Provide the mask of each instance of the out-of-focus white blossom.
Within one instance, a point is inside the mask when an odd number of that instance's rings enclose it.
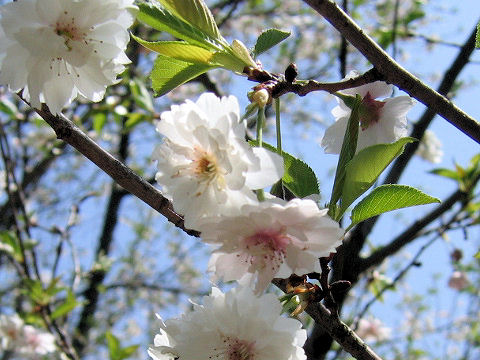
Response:
[[[470,285],[470,282],[467,276],[464,272],[460,271],[454,271],[450,277],[448,281],[448,286],[453,289],[460,291],[464,289]]]
[[[185,216],[185,226],[196,229],[200,220],[207,216],[213,216],[220,213],[229,214],[247,203],[256,203],[256,198],[251,190],[263,188],[276,182],[283,174],[283,158],[262,148],[252,148],[245,140],[245,124],[240,121],[239,106],[236,98],[232,96],[219,98],[209,92],[200,96],[197,102],[187,101],[180,105],[174,105],[170,110],[161,114],[161,120],[157,125],[158,132],[165,136],[164,142],[154,151],[153,159],[158,161],[157,166],[156,180],[162,187],[165,196],[172,200],[174,209]]]
[[[423,137],[420,142],[418,149],[417,148],[416,154],[425,160],[435,164],[441,162],[443,157],[442,144],[438,138],[436,137],[435,133],[429,130],[426,130]]]
[[[46,103],[53,113],[58,113],[78,95],[96,102],[103,98],[106,86],[116,83],[116,76],[124,70],[124,65],[130,62],[124,52],[129,39],[127,28],[133,23],[135,17],[128,11],[135,8],[132,0],[20,0],[1,6],[0,11],[0,84],[8,85],[11,90],[16,92],[24,88],[23,95],[35,108],[39,108],[42,102]]]
[[[343,233],[338,224],[327,215],[327,209],[320,210],[312,200],[294,199],[288,202],[281,200],[267,201],[253,205],[244,205],[237,216],[220,216],[209,219],[199,227],[203,241],[219,246],[213,253],[209,263],[209,270],[226,281],[239,280],[246,281],[255,286],[256,293],[262,292],[274,277],[287,278],[293,273],[300,275],[312,272],[321,272],[318,257],[326,256],[335,251],[335,247],[340,246]]]
[[[374,341],[378,342],[386,340],[390,338],[391,333],[391,329],[384,326],[380,320],[375,318],[361,318],[358,323],[358,327],[356,331],[357,335],[365,341],[367,342]]]
[[[362,103],[359,110],[359,118],[360,126],[358,134],[357,147],[357,152],[365,148],[376,144],[385,143],[392,143],[403,137],[407,136],[407,122],[406,115],[409,110],[414,104],[414,100],[408,96],[402,96],[390,98],[380,101],[375,99],[389,97],[393,90],[393,86],[380,81],[377,81],[372,83],[341,91],[345,95],[360,95],[362,99]],[[341,150],[346,129],[351,112],[351,110],[341,99],[337,99],[340,104],[331,111],[335,118],[335,122],[326,131],[321,143],[327,153],[339,154]],[[347,79],[358,76],[359,72],[351,71],[346,78]]]
[[[203,298],[204,305],[194,305],[194,310],[178,319],[168,320],[160,325],[160,333],[155,336],[154,345],[147,351],[154,360],[196,360],[200,359],[213,360],[304,360],[306,357],[302,347],[306,339],[306,331],[301,328],[301,323],[296,319],[280,317],[282,307],[274,294],[266,294],[257,298],[248,287],[238,287],[225,294],[218,289],[213,287],[211,295]]]
[[[54,352],[56,350],[54,337],[49,333],[40,330],[30,325],[25,325],[22,319],[15,315],[10,316],[4,315],[0,315],[0,349],[11,351],[25,358],[38,358],[43,355]]]

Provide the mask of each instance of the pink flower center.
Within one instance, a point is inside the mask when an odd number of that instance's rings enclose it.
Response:
[[[385,102],[381,101],[378,101],[373,98],[369,92],[368,92],[362,100],[362,105],[361,103],[359,114],[360,114],[359,119],[362,131],[367,129],[372,123],[377,123],[380,118],[381,109],[385,106]]]
[[[256,232],[252,235],[244,239],[244,245],[245,249],[248,254],[246,261],[249,261],[254,267],[262,269],[269,266],[274,271],[278,270],[278,269],[283,262],[286,252],[287,245],[292,241],[284,232],[284,229],[263,229]]]
[[[223,336],[223,345],[225,346],[220,349],[214,348],[214,355],[209,356],[210,360],[216,359],[229,360],[255,360],[254,342],[249,342],[232,337],[228,336]]]

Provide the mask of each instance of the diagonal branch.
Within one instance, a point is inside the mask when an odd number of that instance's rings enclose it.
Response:
[[[183,230],[188,234],[194,236],[199,236],[199,233],[193,230],[185,229],[182,216],[175,212],[172,205],[169,200],[164,197],[159,190],[132,171],[132,170],[114,157],[102,148],[85,134],[68,119],[62,115],[55,116],[51,113],[46,105],[42,105],[42,109],[36,109],[37,113],[52,127],[58,138],[63,140],[68,143],[90,160],[111,177],[121,186],[164,216],[176,226]]]
[[[435,111],[454,126],[480,144],[480,124],[446,98],[425,84],[401,66],[393,59],[376,43],[367,35],[363,31],[352,19],[331,0],[303,0],[330,23],[355,47],[372,63],[383,76],[385,81],[394,84],[407,93]]]

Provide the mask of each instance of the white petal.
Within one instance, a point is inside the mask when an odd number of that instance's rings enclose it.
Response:
[[[256,147],[252,149],[254,153],[260,160],[260,165],[257,169],[248,171],[246,175],[246,186],[251,189],[255,190],[264,188],[275,183],[277,181],[282,178],[284,171],[284,167],[283,158],[279,155],[263,148]]]

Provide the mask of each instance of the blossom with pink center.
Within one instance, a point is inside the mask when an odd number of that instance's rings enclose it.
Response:
[[[448,281],[448,286],[453,289],[460,291],[464,289],[470,285],[470,282],[467,276],[464,272],[460,271],[454,271]]]
[[[147,351],[154,360],[196,360],[200,359],[211,360],[306,360],[302,347],[306,339],[306,331],[301,328],[301,323],[296,319],[281,317],[282,306],[274,294],[265,294],[259,297],[255,296],[249,288],[240,286],[224,294],[217,288],[212,288],[212,294],[203,298],[203,306],[194,304],[194,309],[180,318],[167,320],[164,324],[161,320],[160,333],[155,336],[154,345]]]
[[[387,98],[392,94],[393,86],[380,81],[341,91],[346,95],[360,95],[363,100],[359,109],[359,130],[357,144],[357,152],[365,148],[376,144],[385,143],[392,143],[403,137],[407,136],[407,122],[406,115],[409,110],[414,104],[414,100],[408,96],[400,96],[391,98]],[[340,153],[351,110],[342,100],[337,98],[339,105],[332,110],[335,121],[326,131],[321,143],[324,148],[326,153],[332,153],[336,154]],[[358,76],[358,72],[352,71],[347,75],[346,79],[352,78]],[[375,100],[379,98],[385,98],[385,100]]]
[[[240,121],[239,105],[236,98],[232,96],[220,98],[211,93],[201,94],[197,102],[187,101],[180,105],[173,105],[170,111],[161,113],[161,120],[157,125],[158,132],[165,136],[164,142],[157,147],[152,158],[158,161],[156,179],[162,186],[163,193],[172,201],[175,210],[184,215],[186,227],[196,229],[198,224],[206,217],[218,214],[230,214],[246,203],[257,203],[256,198],[252,190],[261,189],[276,182],[283,174],[283,159],[277,154],[268,151],[263,148],[252,148],[245,140],[245,124]]]
[[[278,277],[285,278],[294,273],[300,275],[312,272],[320,272],[319,257],[326,256],[335,251],[335,247],[340,246],[343,233],[338,224],[327,215],[327,209],[319,210],[317,206],[312,200],[300,199],[294,199],[288,202],[276,199],[275,201],[270,200],[252,205],[243,205],[238,215],[230,216],[221,215],[207,219],[199,228],[203,241],[216,246],[209,263],[209,270],[215,273],[216,277],[222,278],[226,281],[236,280],[249,282],[254,287],[257,294],[263,292],[273,278]]]

